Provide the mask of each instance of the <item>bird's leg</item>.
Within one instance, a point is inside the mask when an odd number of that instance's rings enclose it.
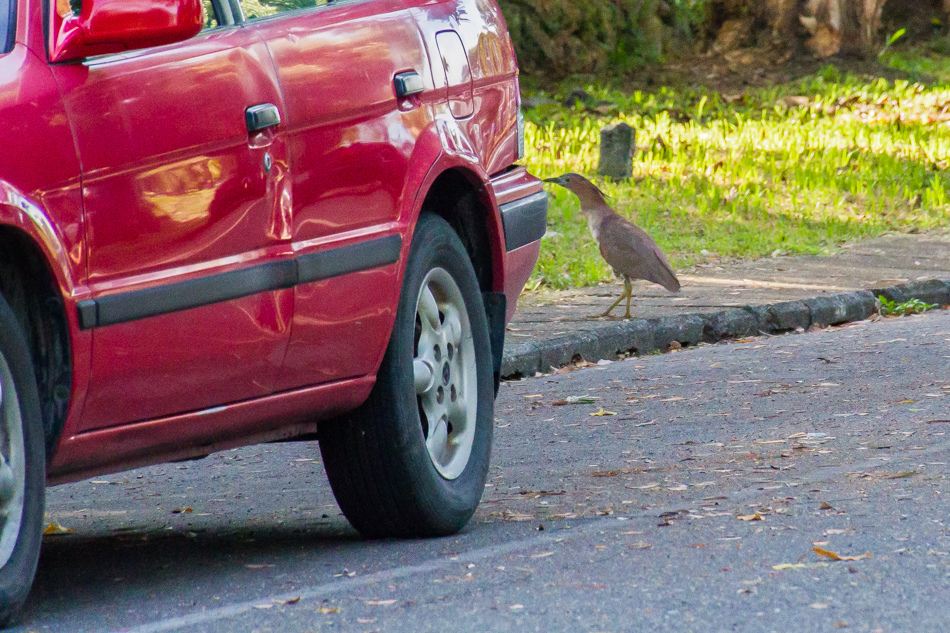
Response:
[[[625,279],[625,290],[620,296],[605,312],[600,315],[600,317],[604,317],[608,316],[613,309],[626,297],[628,298],[628,307],[629,305],[630,282]],[[629,306],[627,316],[629,317]]]
[[[631,318],[630,309],[630,305],[632,294],[632,286],[631,281],[629,277],[624,277],[625,292],[627,300],[626,303],[626,309],[625,318],[629,319]]]

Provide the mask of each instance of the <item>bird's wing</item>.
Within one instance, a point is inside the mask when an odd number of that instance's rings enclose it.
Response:
[[[672,292],[680,290],[680,284],[665,255],[653,239],[644,231],[618,215],[614,215],[605,219],[600,227],[599,236],[600,252],[607,263],[616,271],[633,279],[644,279],[658,284]]]

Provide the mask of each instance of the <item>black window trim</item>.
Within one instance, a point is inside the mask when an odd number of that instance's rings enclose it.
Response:
[[[324,10],[333,7],[357,3],[364,0],[326,0],[325,4],[283,11],[269,15],[249,18],[245,15],[239,0],[229,0],[234,5],[238,5],[235,14],[235,18],[240,25],[249,24],[254,24],[262,21],[266,21],[301,15],[312,12]]]

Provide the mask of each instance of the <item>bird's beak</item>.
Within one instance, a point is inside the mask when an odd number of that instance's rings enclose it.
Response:
[[[562,187],[564,183],[562,178],[560,177],[556,177],[552,178],[544,179],[543,182],[547,182],[555,184],[562,185]]]

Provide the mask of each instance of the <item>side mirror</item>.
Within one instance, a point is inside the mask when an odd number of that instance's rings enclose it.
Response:
[[[203,26],[203,21],[201,0],[82,0],[82,13],[78,16],[71,13],[61,16],[57,13],[55,0],[52,3],[53,23],[51,31],[50,53],[51,61],[56,62],[83,58],[95,55],[138,49],[172,43],[189,39],[199,32]]]

